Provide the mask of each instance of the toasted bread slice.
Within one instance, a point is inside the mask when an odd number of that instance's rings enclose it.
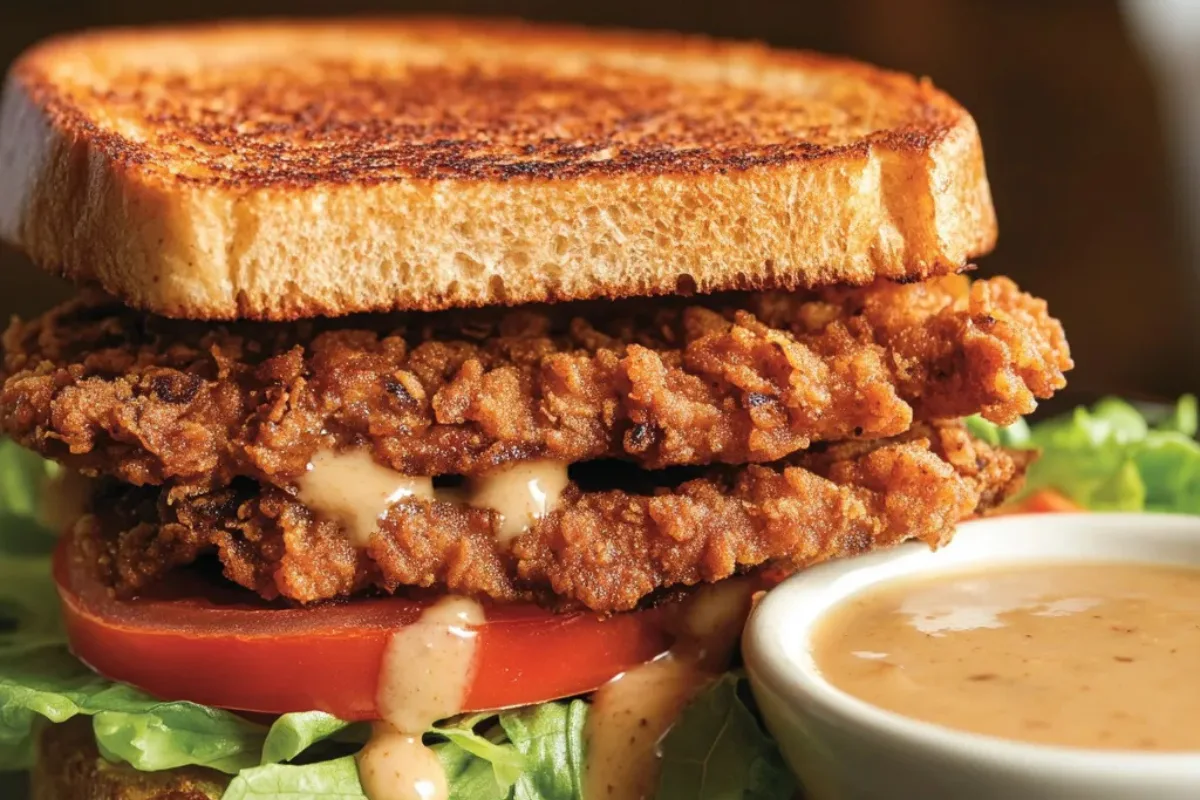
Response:
[[[754,288],[790,288],[887,278],[915,280],[957,269],[993,246],[996,228],[976,125],[966,111],[928,82],[831,57],[681,36],[587,31],[512,23],[392,20],[347,22],[238,24],[88,33],[51,40],[25,53],[8,76],[0,119],[0,232],[42,265],[78,280],[94,281],[133,306],[176,317],[281,319],[358,312]]]

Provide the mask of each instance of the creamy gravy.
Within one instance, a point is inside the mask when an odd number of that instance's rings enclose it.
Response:
[[[654,797],[657,787],[659,751],[659,742],[691,698],[714,677],[689,660],[668,655],[633,669],[605,685],[593,695],[586,731],[587,748],[585,797],[637,800]]]
[[[384,721],[374,727],[371,739],[358,755],[360,780],[369,800],[446,800],[447,781],[436,755],[421,743],[422,734],[436,721],[460,713],[474,669],[477,633],[472,629],[484,623],[484,609],[474,600],[450,596],[426,610],[419,621],[392,634],[383,657],[376,705]]]
[[[506,546],[516,537],[529,530],[533,523],[554,510],[568,484],[567,465],[561,462],[545,459],[511,463],[485,475],[467,480],[466,500],[472,506],[492,509],[501,517],[496,537],[500,544]]]
[[[448,797],[448,785],[444,770],[434,751],[423,745],[421,734],[403,734],[387,723],[376,723],[370,739],[357,756],[358,772],[363,791],[370,800],[443,800]]]
[[[549,459],[511,463],[485,475],[468,479],[465,488],[434,489],[432,478],[404,475],[376,462],[368,450],[323,450],[314,455],[305,474],[297,482],[300,500],[317,514],[342,526],[348,539],[356,547],[365,549],[383,517],[392,506],[411,497],[457,503],[494,510],[501,518],[495,535],[502,546],[506,546],[557,506],[568,483],[567,464]]]
[[[427,610],[419,621],[392,634],[384,654],[377,702],[382,718],[403,732],[422,732],[434,722],[458,713],[473,670],[476,634],[472,627],[484,624],[484,611],[476,601],[449,595]]]
[[[1081,564],[1016,566],[889,582],[844,601],[820,622],[811,642],[816,665],[830,683],[873,704],[917,719],[1004,738],[1077,747],[1158,751],[1200,751],[1200,692],[1195,688],[1200,671],[1200,570],[1139,564]]]
[[[410,497],[433,498],[432,478],[404,475],[377,463],[366,449],[341,451],[323,450],[313,456],[306,472],[297,482],[300,500],[317,514],[339,523],[354,546],[361,548],[366,547],[380,520],[394,504]]]
[[[677,641],[670,651],[655,661],[636,667],[609,682],[594,694],[585,732],[588,753],[583,797],[611,800],[648,800],[657,794],[661,741],[689,700],[728,667],[749,610],[751,588],[747,581],[733,579],[701,588],[690,598],[676,626]]]

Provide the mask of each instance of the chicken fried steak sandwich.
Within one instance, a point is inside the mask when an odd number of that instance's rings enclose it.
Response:
[[[1059,389],[1071,362],[1060,325],[1007,278],[967,280],[969,259],[991,249],[996,231],[976,127],[967,112],[927,82],[824,56],[674,36],[592,32],[489,22],[379,21],[247,24],[88,33],[50,41],[23,55],[8,77],[0,126],[0,232],[42,265],[81,283],[80,297],[7,330],[0,413],[11,438],[62,466],[87,498],[63,533],[55,569],[72,651],[99,674],[163,699],[240,712],[273,729],[255,766],[185,757],[151,774],[106,746],[101,724],[48,726],[34,783],[42,797],[297,797],[433,797],[667,797],[674,721],[724,684],[750,597],[792,570],[916,538],[939,546],[962,520],[992,510],[1020,485],[1027,457],[972,438],[959,418],[974,414],[1007,424]],[[324,727],[283,751],[275,734],[316,713]],[[771,747],[743,705],[745,747]]]

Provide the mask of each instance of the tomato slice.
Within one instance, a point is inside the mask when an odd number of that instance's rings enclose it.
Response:
[[[1086,509],[1057,491],[1050,489],[1042,489],[1034,492],[1020,502],[998,513],[1002,514],[1078,512]]]
[[[346,720],[377,719],[376,697],[384,648],[393,632],[416,621],[431,602],[388,597],[370,598],[306,608],[269,607],[253,595],[181,574],[168,595],[124,601],[113,598],[67,534],[55,555],[55,574],[72,652],[102,676],[136,686],[155,696],[242,711],[275,714],[319,709]],[[625,670],[661,655],[672,642],[666,623],[670,603],[652,609],[604,617],[588,613],[555,614],[531,605],[485,606],[486,622],[478,628],[475,668],[463,711],[476,711],[531,704],[592,691]]]

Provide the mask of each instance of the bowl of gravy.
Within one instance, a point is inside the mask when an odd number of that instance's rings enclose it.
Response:
[[[919,543],[817,567],[792,576],[762,599],[747,624],[742,648],[754,692],[766,722],[810,798],[968,797],[973,798],[1194,798],[1200,796],[1200,517],[1141,514],[1048,514],[999,517],[964,524],[951,544],[935,554]]]

